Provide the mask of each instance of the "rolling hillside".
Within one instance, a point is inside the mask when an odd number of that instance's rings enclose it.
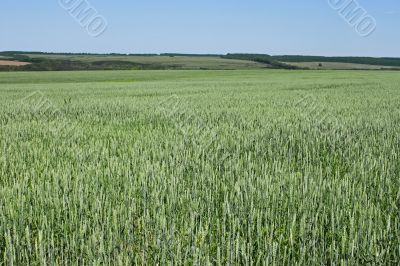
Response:
[[[400,69],[400,58],[344,57],[299,56],[284,55],[286,56],[271,56],[267,54],[238,54],[216,55],[180,54],[87,54],[25,52],[0,52],[0,58],[10,60],[16,62],[15,64],[8,64],[0,65],[0,71],[62,71],[85,70],[165,70],[169,69],[176,70],[235,70],[258,69],[297,69],[332,70],[336,69],[351,70],[371,70]],[[17,62],[26,62],[30,64],[20,64]]]

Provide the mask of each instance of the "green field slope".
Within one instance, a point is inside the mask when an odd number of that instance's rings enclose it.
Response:
[[[294,56],[290,55],[280,56],[273,56],[266,54],[231,53],[224,55],[180,54],[84,54],[62,53],[51,53],[14,51],[15,52],[0,52],[0,58],[3,56],[12,60],[32,63],[24,66],[0,66],[0,71],[63,71],[96,70],[242,70],[263,69],[267,68],[272,69],[311,69],[354,70],[363,70],[400,69],[400,58],[345,57],[301,56]]]
[[[77,55],[73,56],[59,55],[36,55],[26,54],[32,58],[66,59],[78,61],[88,62],[117,61],[124,61],[147,65],[159,66],[161,68],[186,69],[223,69],[227,70],[232,69],[242,69],[265,68],[265,65],[256,62],[239,60],[230,60],[222,58],[218,56],[161,56],[157,55],[151,56],[143,56],[139,55],[133,56],[115,56],[111,55],[107,56],[87,56],[83,55],[81,56]]]
[[[400,89],[400,75],[394,71],[290,71],[278,70],[214,71],[172,71],[112,71],[0,73],[0,265],[289,265],[398,265],[400,256],[400,159]]]
[[[383,57],[379,58],[375,57],[336,57],[314,56],[310,56],[288,55],[282,56],[273,56],[273,59],[284,62],[323,62],[342,63],[359,64],[368,65],[385,66],[396,67],[400,67],[400,58],[388,58]]]
[[[9,53],[15,60],[22,61],[31,62],[31,65],[22,67],[10,67],[0,66],[0,71],[46,71],[54,70],[58,71],[63,70],[155,70],[153,69],[162,70],[168,69],[177,70],[233,70],[256,69],[269,68],[270,65],[249,60],[234,60],[223,58],[217,55],[213,56],[207,55],[124,55],[94,55],[72,54],[54,54],[32,53],[16,53],[18,54]]]
[[[283,62],[286,64],[295,66],[301,68],[306,69],[310,69],[317,70],[315,69],[336,70],[380,70],[391,69],[393,70],[400,69],[400,67],[382,66],[376,65],[358,64],[352,63],[330,62]]]

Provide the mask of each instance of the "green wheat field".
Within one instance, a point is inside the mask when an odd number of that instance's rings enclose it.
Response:
[[[249,70],[225,71],[148,71],[14,72],[0,74],[0,265],[399,265],[400,257],[400,76],[397,71],[323,71]]]

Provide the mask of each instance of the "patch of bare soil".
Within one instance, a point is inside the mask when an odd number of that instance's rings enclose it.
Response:
[[[0,60],[0,65],[7,66],[23,66],[31,64],[32,63],[24,62],[14,61],[4,60]]]

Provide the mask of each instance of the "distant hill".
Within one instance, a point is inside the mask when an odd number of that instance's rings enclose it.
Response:
[[[244,60],[247,60],[261,63],[269,65],[273,68],[282,69],[299,69],[299,67],[283,63],[277,60],[271,56],[266,54],[228,54],[220,57],[230,59]]]
[[[370,70],[391,69],[400,69],[400,58],[347,57],[337,57],[305,56],[293,55],[273,56],[266,54],[228,54],[224,55],[212,54],[183,54],[175,53],[153,54],[129,54],[111,53],[107,54],[87,53],[55,53],[12,51],[0,52],[0,56],[1,60],[15,61],[15,64],[10,64],[0,65],[0,71],[51,71],[74,70],[157,70],[174,69],[215,70],[272,69],[348,69],[366,69]],[[19,64],[16,62],[24,62],[24,64]]]
[[[363,57],[333,57],[311,56],[287,55],[281,56],[272,56],[272,58],[278,61],[285,62],[325,62],[348,63],[355,64],[376,65],[381,66],[400,67],[400,58],[385,58]]]
[[[32,63],[29,65],[17,67],[13,66],[0,66],[0,71],[51,71],[74,70],[163,70],[170,69],[217,70],[254,69],[262,69],[272,67],[267,64],[248,60],[239,60],[223,58],[219,55],[200,55],[178,54],[114,54],[59,53],[19,52],[0,52],[0,56],[7,58],[7,60],[12,60]]]
[[[365,65],[365,69],[381,69],[379,68],[372,68],[369,66],[395,67],[394,68],[400,67],[400,58],[385,58],[363,57],[334,57],[312,56],[287,55],[279,56],[272,56],[265,54],[229,54],[221,57],[226,58],[248,60],[265,63],[269,64],[276,68],[289,69],[294,69],[299,68],[303,69],[312,68],[310,64],[296,64],[299,63],[342,63],[340,64],[328,64],[332,69],[339,68],[352,69],[352,65],[356,69],[363,69],[361,65]]]

